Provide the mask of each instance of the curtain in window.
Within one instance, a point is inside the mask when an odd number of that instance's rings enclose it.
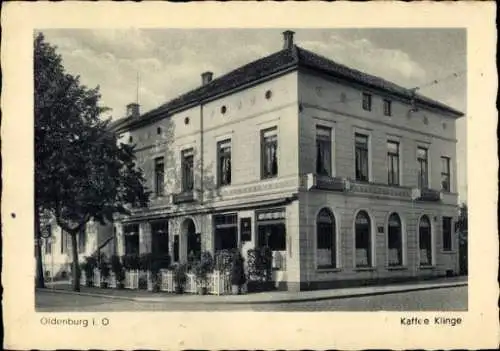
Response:
[[[356,259],[356,267],[371,266],[371,237],[370,220],[366,212],[360,211],[356,217],[355,223]]]
[[[388,239],[389,261],[389,266],[398,266],[403,264],[402,259],[402,234],[401,223],[400,219],[398,215],[394,213],[389,217],[388,228]]]
[[[335,224],[335,220],[332,213],[327,208],[320,211],[316,220],[317,242],[317,267],[334,267],[336,264],[336,245]]]
[[[419,226],[419,238],[420,260],[420,265],[432,265],[432,254],[431,231],[431,227],[430,222],[427,216],[423,216],[420,221]]]

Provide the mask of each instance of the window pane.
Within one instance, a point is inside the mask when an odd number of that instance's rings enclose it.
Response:
[[[317,127],[316,132],[316,145],[317,149],[316,162],[316,173],[318,174],[331,176],[332,172],[331,171],[331,129],[323,127]]]
[[[393,214],[389,217],[388,228],[388,244],[389,266],[398,266],[403,264],[402,259],[402,237],[401,222],[399,217],[397,214]]]
[[[371,237],[370,221],[368,215],[364,212],[359,212],[356,218],[355,223],[355,244],[356,266],[358,267],[367,266],[371,266]]]
[[[452,218],[450,217],[443,217],[442,221],[442,225],[443,245],[443,250],[448,251],[452,250]]]
[[[267,246],[273,251],[282,251],[286,250],[286,231],[284,223],[276,223],[278,224],[273,224],[259,225],[259,246]]]
[[[219,185],[227,185],[231,183],[231,142],[232,141],[229,140],[218,143],[218,155],[219,153],[218,162],[218,179]]]
[[[262,131],[262,166],[261,164],[262,172],[262,177],[267,178],[277,176],[278,170],[277,150],[278,144],[276,130],[274,127],[273,129]]]
[[[419,223],[419,239],[420,261],[420,265],[432,265],[432,252],[431,235],[431,231],[430,222],[427,216],[423,216]]]

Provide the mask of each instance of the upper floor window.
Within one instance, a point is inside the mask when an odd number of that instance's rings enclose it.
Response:
[[[217,145],[218,159],[218,182],[219,186],[223,185],[227,185],[231,184],[231,140],[220,141]]]
[[[450,217],[443,217],[442,220],[442,227],[443,251],[451,251],[452,249],[452,218]]]
[[[192,148],[187,150],[183,150],[181,156],[182,180],[182,191],[185,192],[192,191],[194,186],[194,153]]]
[[[371,111],[372,105],[372,95],[368,93],[363,93],[362,102],[362,108],[367,111]]]
[[[369,181],[369,165],[368,142],[368,136],[366,135],[355,133],[355,172],[356,180],[365,181]]]
[[[278,148],[277,129],[275,126],[274,128],[268,129],[261,132],[261,150],[262,156],[261,167],[262,173],[261,175],[262,179],[276,177],[278,173],[278,165],[277,152]]]
[[[388,185],[399,185],[400,174],[399,173],[399,142],[389,141],[387,143],[388,171]]]
[[[448,157],[441,157],[441,186],[442,190],[446,192],[450,192],[451,188],[450,185],[450,158]]]
[[[155,194],[158,196],[162,196],[164,193],[164,177],[165,173],[164,166],[164,159],[163,157],[159,157],[154,160],[154,178]]]
[[[390,100],[386,99],[383,100],[383,105],[384,115],[387,116],[391,116],[392,114],[392,102]]]
[[[427,149],[422,147],[418,147],[417,150],[418,175],[418,184],[419,188],[423,189],[428,187],[428,151]]]
[[[316,174],[331,176],[332,174],[332,168],[331,145],[331,128],[316,126],[316,147],[317,151],[316,166]]]

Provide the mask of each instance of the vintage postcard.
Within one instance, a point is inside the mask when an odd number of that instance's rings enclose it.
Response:
[[[390,2],[361,4],[285,3],[116,4],[106,3],[8,4],[2,14],[4,38],[2,45],[3,94],[2,157],[3,279],[6,348],[143,349],[246,349],[473,348],[494,347],[499,341],[497,268],[498,250],[496,207],[496,91],[494,5],[490,3],[423,4]]]

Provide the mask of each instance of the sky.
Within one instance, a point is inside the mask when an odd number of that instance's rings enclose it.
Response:
[[[131,29],[63,29],[43,30],[47,41],[56,46],[66,69],[71,74],[80,75],[81,82],[89,87],[100,86],[103,105],[112,109],[108,115],[114,119],[123,117],[127,103],[135,102],[138,96],[141,112],[145,112],[201,84],[201,72],[212,71],[215,78],[249,62],[282,49],[282,29]],[[381,29],[322,29],[286,28],[295,31],[295,44],[356,69],[381,77],[408,88],[420,87],[419,93],[437,100],[466,113],[466,74],[467,62],[466,33],[464,29]],[[466,177],[466,117],[457,122],[457,152],[459,192],[461,201],[466,201],[467,196]]]

